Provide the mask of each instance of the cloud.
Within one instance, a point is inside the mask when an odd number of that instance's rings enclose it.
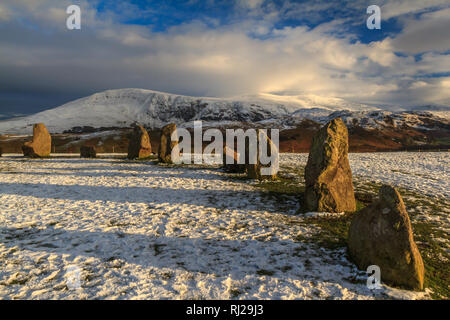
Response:
[[[424,14],[417,18],[411,18],[404,21],[403,32],[395,38],[395,48],[400,51],[410,54],[415,54],[427,51],[439,51],[444,52],[450,49],[450,38],[448,35],[448,30],[450,30],[450,8]]]
[[[166,30],[156,32],[147,26],[124,24],[122,12],[132,16],[137,7],[125,6],[121,12],[109,11],[99,12],[92,1],[77,1],[82,9],[82,31],[68,31],[65,26],[65,8],[73,1],[45,0],[40,1],[6,0],[1,6],[8,14],[8,21],[0,22],[0,88],[2,92],[19,93],[32,96],[31,93],[82,95],[113,88],[137,87],[190,95],[227,96],[266,92],[285,92],[339,97],[359,102],[399,105],[420,105],[450,101],[449,80],[444,74],[450,71],[449,43],[426,34],[426,30],[440,32],[435,28],[448,18],[448,10],[443,9],[425,13],[417,17],[412,16],[402,20],[404,27],[401,32],[384,39],[366,44],[355,40],[354,35],[341,30],[346,18],[323,22],[318,25],[278,26],[278,22],[290,12],[288,8],[302,8],[310,13],[333,9],[324,2],[317,2],[312,5],[300,7],[291,1],[276,7],[268,1],[244,2],[238,4],[253,12],[248,19],[234,20],[230,23],[210,25],[203,19],[195,19],[172,26]],[[398,6],[395,12],[405,14],[404,6]],[[269,17],[257,17],[260,12],[270,13]],[[420,52],[420,58],[413,55]]]
[[[381,7],[382,9],[384,19],[387,19],[407,14],[411,14],[421,12],[428,10],[432,8],[444,8],[449,6],[448,0],[426,0],[428,1],[420,0],[390,0],[388,1],[386,0]]]
[[[2,6],[2,4],[0,4],[0,22],[4,21],[4,22],[9,20],[10,18],[10,13],[6,7]]]
[[[246,8],[253,9],[260,7],[263,4],[264,0],[237,0],[237,4],[241,6]]]

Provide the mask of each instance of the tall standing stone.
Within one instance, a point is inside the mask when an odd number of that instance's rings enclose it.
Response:
[[[172,150],[178,143],[178,141],[172,141],[171,134],[176,131],[176,124],[168,124],[162,128],[161,137],[158,154],[159,161],[165,163],[172,163],[172,159],[171,156]]]
[[[311,211],[328,212],[352,212],[356,210],[356,204],[352,180],[352,175],[348,157],[348,131],[344,123],[340,118],[336,118],[320,129],[314,137],[305,169],[305,182],[306,186],[305,195],[305,203],[307,210]]]
[[[128,149],[128,159],[141,159],[148,158],[152,154],[152,150],[150,138],[147,131],[144,127],[140,125],[136,125],[131,135],[130,134],[130,139]]]
[[[395,188],[385,185],[380,188],[378,200],[355,214],[350,226],[348,244],[350,257],[360,269],[365,270],[371,265],[376,265],[380,267],[381,275],[381,280],[389,284],[415,290],[423,290],[424,268],[422,259],[414,240],[410,220],[401,196]]]
[[[51,152],[51,136],[43,123],[34,124],[33,129],[33,136],[32,141],[25,142],[22,148],[24,156],[33,158],[48,157]]]

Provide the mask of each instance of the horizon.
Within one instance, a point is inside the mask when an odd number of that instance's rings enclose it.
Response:
[[[357,110],[352,110],[348,106],[352,104],[358,104],[358,102],[348,101],[342,98],[318,96],[313,94],[293,95],[286,94],[280,95],[272,93],[263,93],[245,94],[240,96],[224,97],[193,96],[140,88],[122,88],[120,89],[109,89],[86,96],[83,96],[63,103],[54,107],[44,108],[35,112],[22,113],[12,112],[8,112],[0,113],[0,121],[11,120],[32,116],[45,111],[50,111],[57,108],[65,106],[79,100],[90,97],[94,95],[109,91],[138,90],[146,91],[158,94],[175,96],[179,96],[196,99],[205,99],[242,102],[264,102],[269,104],[274,102],[286,105],[298,105],[297,111],[318,108],[328,109],[330,106],[323,103],[316,106],[300,107],[303,101],[297,99],[301,98],[318,98],[323,100],[340,101],[348,103],[347,107],[337,110],[329,109],[330,114],[336,111],[347,111],[354,112]],[[366,110],[361,109],[357,111],[364,111],[370,112],[378,110],[392,112],[425,111],[450,111],[450,106],[434,104],[417,106],[362,104],[369,108]]]

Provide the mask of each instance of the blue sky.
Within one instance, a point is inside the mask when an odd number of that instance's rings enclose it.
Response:
[[[102,0],[4,0],[0,4],[0,118],[4,115],[31,113],[56,106],[73,99],[108,89],[134,87],[197,96],[229,97],[259,93],[291,94],[341,98],[362,103],[398,106],[435,104],[450,105],[450,6],[448,0],[384,0],[370,1],[354,0],[332,1],[252,0],[124,1]],[[80,5],[82,12],[82,30],[69,31],[66,27],[66,8],[71,4]],[[381,7],[381,30],[366,29],[367,7],[374,3]]]
[[[264,21],[264,14],[275,11],[283,12],[285,16],[273,21],[270,29],[281,29],[288,27],[306,26],[310,28],[338,19],[349,19],[344,25],[348,28],[345,32],[354,34],[361,41],[365,43],[382,39],[390,34],[398,32],[402,29],[397,24],[397,19],[391,19],[383,21],[383,30],[370,30],[364,27],[368,15],[361,4],[352,6],[342,5],[337,1],[323,1],[323,8],[310,12],[302,12],[296,8],[296,14],[289,14],[290,9],[285,4],[290,3],[307,6],[315,1],[285,1],[281,0],[260,2],[259,15],[254,12],[251,4],[238,9],[235,1],[202,1],[198,0],[184,1],[169,0],[165,1],[149,1],[139,0],[129,1],[125,4],[114,0],[104,0],[96,3],[96,7],[99,15],[110,12],[120,15],[119,19],[121,23],[133,25],[133,24],[146,26],[156,32],[165,32],[172,27],[190,23],[194,21],[200,21],[212,28],[218,28],[236,23],[248,19]],[[370,5],[378,2],[370,1]],[[258,38],[259,35],[249,34]],[[380,5],[384,1],[378,1]]]

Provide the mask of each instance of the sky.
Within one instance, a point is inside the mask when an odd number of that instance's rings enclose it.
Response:
[[[140,88],[194,96],[227,97],[261,93],[285,95],[311,95],[340,98],[356,102],[387,106],[450,105],[450,0],[342,0],[338,1],[246,0],[130,1],[100,0],[0,0],[0,119],[13,116],[34,113],[107,89]],[[77,4],[81,9],[81,30],[68,30],[66,25],[68,5]],[[374,4],[381,8],[381,30],[369,30],[366,25],[368,6]]]

